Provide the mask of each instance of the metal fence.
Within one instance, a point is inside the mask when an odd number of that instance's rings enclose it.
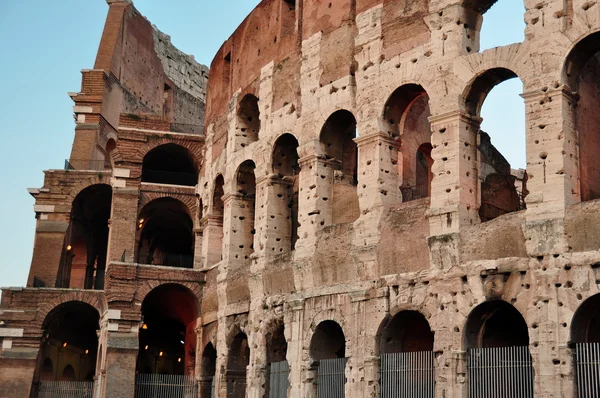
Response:
[[[80,382],[58,381],[39,382],[36,389],[36,398],[93,398],[94,386],[94,382]]]
[[[345,395],[345,369],[347,361],[347,358],[320,360],[319,363],[317,373],[317,398],[343,398]]]
[[[402,199],[403,202],[406,202],[424,198],[429,196],[429,185],[416,185],[418,186],[406,187],[401,187]]]
[[[516,347],[508,347],[473,349],[468,350],[469,388],[469,398],[533,398],[533,370],[530,353],[528,346],[518,346]]]
[[[135,398],[198,398],[198,385],[194,378],[190,376],[178,375],[148,374],[138,374],[136,377]]]
[[[575,359],[576,363],[576,369],[578,397],[583,398],[600,398],[600,343],[580,343],[576,345]]]
[[[280,362],[275,362],[270,364],[269,393],[269,398],[286,398],[289,385],[289,365],[287,361],[282,361]]]
[[[433,398],[435,386],[434,355],[433,351],[427,351],[423,352],[414,352],[382,354],[380,361],[380,382],[381,392],[380,396],[383,398]]]

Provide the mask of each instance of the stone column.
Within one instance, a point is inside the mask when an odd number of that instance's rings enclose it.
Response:
[[[124,260],[124,262],[131,263],[135,262],[135,246],[138,211],[139,189],[135,188],[123,188],[113,186],[110,226],[109,231],[107,259],[109,263],[113,261],[118,262]]]
[[[203,268],[207,268],[221,261],[222,260],[223,246],[223,216],[208,215],[201,220],[200,223],[202,231],[201,237],[202,241],[201,248],[201,257]]]
[[[65,238],[69,225],[68,218],[68,214],[60,214],[62,220],[58,221],[45,219],[38,219],[36,227],[33,252],[32,260],[27,285],[29,287],[34,287],[34,277],[44,282],[46,287],[54,287],[57,281],[57,277],[61,276],[61,260],[66,261],[67,253],[64,253]],[[63,276],[70,280],[70,271],[68,275]],[[40,207],[36,205],[36,213]],[[47,218],[47,213],[44,217]]]
[[[223,247],[223,259],[225,264],[229,267],[235,268],[250,262],[250,255],[255,251],[253,250],[255,229],[254,228],[254,208],[255,202],[254,198],[243,197],[245,196],[236,193],[234,194],[226,194],[224,200],[225,207],[223,237],[224,242]]]
[[[304,398],[305,387],[303,383],[305,375],[303,356],[305,351],[303,345],[304,304],[302,300],[296,300],[290,302],[285,314],[285,332],[288,343],[288,347],[286,356],[290,367],[290,371],[289,380],[290,386],[288,394],[288,398]]]
[[[432,169],[433,175],[431,186],[431,205],[428,214],[430,225],[430,236],[429,241],[431,262],[435,266],[442,269],[448,269],[459,263],[458,252],[458,233],[464,228],[479,222],[478,208],[480,199],[478,174],[479,164],[477,145],[477,137],[481,119],[472,117],[459,111],[456,111],[430,117],[432,131],[431,142],[433,147],[432,156],[434,161]]]
[[[135,390],[136,365],[139,346],[139,338],[138,333],[132,332],[127,333],[114,331],[108,332],[107,343],[106,366],[106,397],[134,398]]]
[[[296,245],[296,255],[299,257],[310,257],[314,251],[316,240],[316,234],[325,226],[332,225],[333,215],[333,203],[332,198],[334,178],[334,170],[338,168],[337,162],[328,160],[321,158],[316,155],[310,155],[300,159],[299,163],[301,168],[299,186],[299,226],[298,231],[299,239]]]

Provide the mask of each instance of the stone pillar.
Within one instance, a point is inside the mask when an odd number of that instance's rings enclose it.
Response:
[[[210,215],[203,218],[200,222],[202,230],[201,239],[202,237],[201,252],[201,256],[203,263],[203,267],[207,268],[221,261],[222,260],[223,246],[223,217],[221,216]]]
[[[479,222],[478,208],[480,199],[478,174],[479,164],[477,145],[477,138],[481,119],[469,116],[459,111],[455,111],[444,114],[430,117],[432,132],[431,136],[433,165],[432,169],[433,175],[431,186],[431,205],[428,214],[430,225],[430,234],[429,243],[431,264],[438,268],[446,270],[459,263],[458,250],[459,244],[458,239],[460,231],[464,228]]]
[[[285,316],[285,329],[286,339],[288,343],[288,347],[286,356],[290,367],[290,371],[289,380],[290,386],[288,394],[288,398],[304,398],[305,387],[303,383],[305,376],[303,356],[305,351],[303,346],[303,342],[304,304],[302,300],[290,301]]]
[[[139,189],[135,188],[122,188],[113,186],[112,202],[109,235],[109,239],[107,259],[108,263],[115,261],[122,261],[130,263],[135,262],[135,246],[138,209]]]
[[[292,225],[291,202],[293,199],[293,178],[281,178],[275,175],[272,175],[257,181],[257,190],[255,223],[256,235],[254,244],[257,255],[262,256],[271,256],[286,253],[291,251],[291,237]]]
[[[68,216],[69,215],[65,214],[60,217],[64,219],[59,221],[49,220],[38,220],[36,228],[32,260],[27,285],[29,288],[34,286],[34,277],[44,282],[46,287],[55,287],[60,270],[61,259],[65,258],[62,251],[66,250],[64,246],[66,233],[69,227]],[[70,278],[70,273],[67,278]]]
[[[113,331],[108,333],[107,342],[106,367],[106,397],[134,398],[135,388],[136,365],[139,346],[139,338],[138,333],[134,332],[126,333]]]
[[[250,262],[250,255],[255,251],[253,250],[255,229],[254,228],[255,200],[236,193],[237,194],[226,194],[224,200],[225,207],[223,237],[224,242],[223,247],[223,259],[225,264],[229,267],[235,268]]]
[[[31,393],[32,385],[36,371],[38,352],[39,348],[19,348],[18,350],[5,348],[0,353],[0,398],[29,398]],[[2,342],[3,338],[0,338],[0,342]]]
[[[310,155],[300,159],[299,163],[301,168],[299,176],[299,226],[298,231],[299,239],[296,245],[296,255],[300,257],[309,257],[313,254],[315,246],[317,232],[325,226],[331,225],[333,220],[333,202],[332,198],[334,178],[334,170],[338,168],[338,164],[334,161],[327,160],[314,155]]]
[[[380,397],[380,356],[370,356],[364,358],[364,397]]]
[[[544,91],[540,90],[521,94],[525,101],[527,134],[527,165],[528,179],[527,184],[530,194],[526,197],[528,221],[542,218],[547,219],[549,214],[562,219],[566,207],[579,201],[579,189],[578,140],[574,122],[574,109],[577,103],[577,97],[564,86],[553,90]]]
[[[204,227],[200,226],[193,229],[194,237],[195,235],[194,244],[194,261],[193,265],[194,269],[203,269],[205,262],[203,255],[204,254],[202,249],[203,245],[203,235]]]

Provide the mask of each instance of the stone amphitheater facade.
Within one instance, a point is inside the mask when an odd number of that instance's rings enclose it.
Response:
[[[478,43],[484,15],[494,0],[263,0],[225,42],[208,69],[178,50],[126,0],[108,0],[109,10],[94,69],[83,70],[81,92],[72,93],[76,122],[72,153],[65,169],[45,171],[44,187],[30,190],[36,201],[36,235],[29,279],[26,288],[3,288],[0,309],[0,397],[55,397],[64,386],[74,386],[100,397],[192,396],[207,397],[597,397],[599,393],[600,327],[600,165],[596,149],[600,149],[600,5],[590,0],[524,2],[525,41],[480,52]],[[526,170],[513,170],[481,127],[480,109],[491,89],[512,77],[521,79],[525,104]],[[163,389],[168,375],[178,387],[170,392]]]

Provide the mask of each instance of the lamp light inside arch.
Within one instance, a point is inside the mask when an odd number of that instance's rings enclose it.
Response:
[[[67,245],[66,249],[67,251],[71,251],[72,250],[72,246],[71,245]]]
[[[87,348],[85,351],[86,356],[88,353],[89,355],[89,351]]]
[[[148,329],[148,326],[145,322],[143,325],[142,323],[141,329],[146,330]]]
[[[162,357],[164,353],[162,352],[164,351],[160,351],[159,354],[160,357]]]

